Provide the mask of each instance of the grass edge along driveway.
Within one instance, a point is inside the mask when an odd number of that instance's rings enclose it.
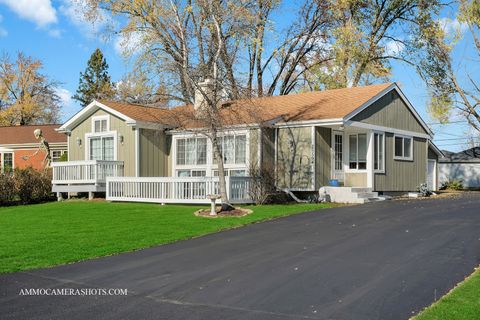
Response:
[[[193,212],[200,206],[180,205],[165,205],[138,203],[120,203],[76,201],[66,201],[24,206],[0,207],[0,274],[58,265],[145,248],[200,236],[253,223],[298,213],[332,207],[334,204],[300,204],[248,206],[254,213],[243,217],[229,217],[212,219],[194,216]]]
[[[445,319],[452,320],[463,320],[480,319],[480,268],[477,268],[474,273],[467,278],[439,300],[418,314],[413,320],[441,320]]]

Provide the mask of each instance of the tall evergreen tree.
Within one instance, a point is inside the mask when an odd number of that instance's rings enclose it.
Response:
[[[80,72],[79,86],[76,92],[77,92],[72,98],[80,102],[83,107],[85,107],[95,99],[106,99],[111,98],[115,95],[114,85],[111,81],[108,71],[108,65],[104,56],[100,49],[97,48],[93,53],[88,61],[85,72]]]

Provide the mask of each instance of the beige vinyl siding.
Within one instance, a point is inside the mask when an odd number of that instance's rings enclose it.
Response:
[[[166,135],[164,131],[156,130],[140,129],[140,154],[139,158],[140,162],[140,176],[145,177],[162,177],[167,175],[168,171],[168,163],[167,146]]]
[[[385,142],[385,173],[374,173],[374,187],[375,191],[416,191],[419,185],[426,182],[427,158],[427,140],[420,138],[414,138],[413,151],[413,161],[399,160],[394,160],[394,135],[391,133],[386,133]]]
[[[258,168],[259,161],[259,157],[261,150],[260,151],[258,147],[259,145],[260,133],[260,129],[250,129],[249,132],[249,164],[247,164],[247,170],[251,167]]]
[[[386,94],[370,106],[352,118],[352,120],[375,125],[422,133],[427,133],[404,102],[397,92],[393,91]]]
[[[274,170],[275,156],[275,129],[271,128],[262,128],[262,152],[261,150],[262,157],[262,167],[267,170],[269,170],[273,175],[275,168]]]
[[[87,160],[85,148],[88,147],[85,135],[92,132],[92,117],[108,115],[110,120],[110,131],[117,131],[117,161],[124,161],[124,176],[135,176],[135,128],[126,125],[125,121],[117,117],[102,110],[98,110],[72,130],[69,140],[69,161],[74,161]],[[77,137],[83,141],[80,147],[77,143]],[[119,137],[121,134],[123,137],[123,143],[121,143]]]
[[[366,172],[345,172],[344,185],[348,187],[368,187],[367,174]]]
[[[332,132],[330,128],[320,127],[316,127],[315,130],[315,188],[317,189],[323,186],[328,185],[328,182],[331,178],[331,158],[332,160],[331,150]]]
[[[312,148],[312,127],[293,127],[291,128],[278,128],[278,134],[277,157],[277,185],[282,188],[288,188],[304,190],[312,190],[313,174],[314,163]]]

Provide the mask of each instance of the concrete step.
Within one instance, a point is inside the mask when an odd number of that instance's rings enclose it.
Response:
[[[378,196],[378,193],[376,192],[356,192],[351,194],[356,194],[357,198],[374,198]]]
[[[360,187],[350,187],[350,191],[352,192],[359,193],[369,193],[373,191],[373,189],[372,188]]]

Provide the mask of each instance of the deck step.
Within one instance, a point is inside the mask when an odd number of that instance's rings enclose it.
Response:
[[[322,187],[319,191],[321,195],[326,193],[328,195],[328,199],[332,202],[343,203],[363,203],[381,201],[386,200],[386,198],[382,196],[379,196],[377,192],[372,191],[372,188],[352,187],[332,187]]]

